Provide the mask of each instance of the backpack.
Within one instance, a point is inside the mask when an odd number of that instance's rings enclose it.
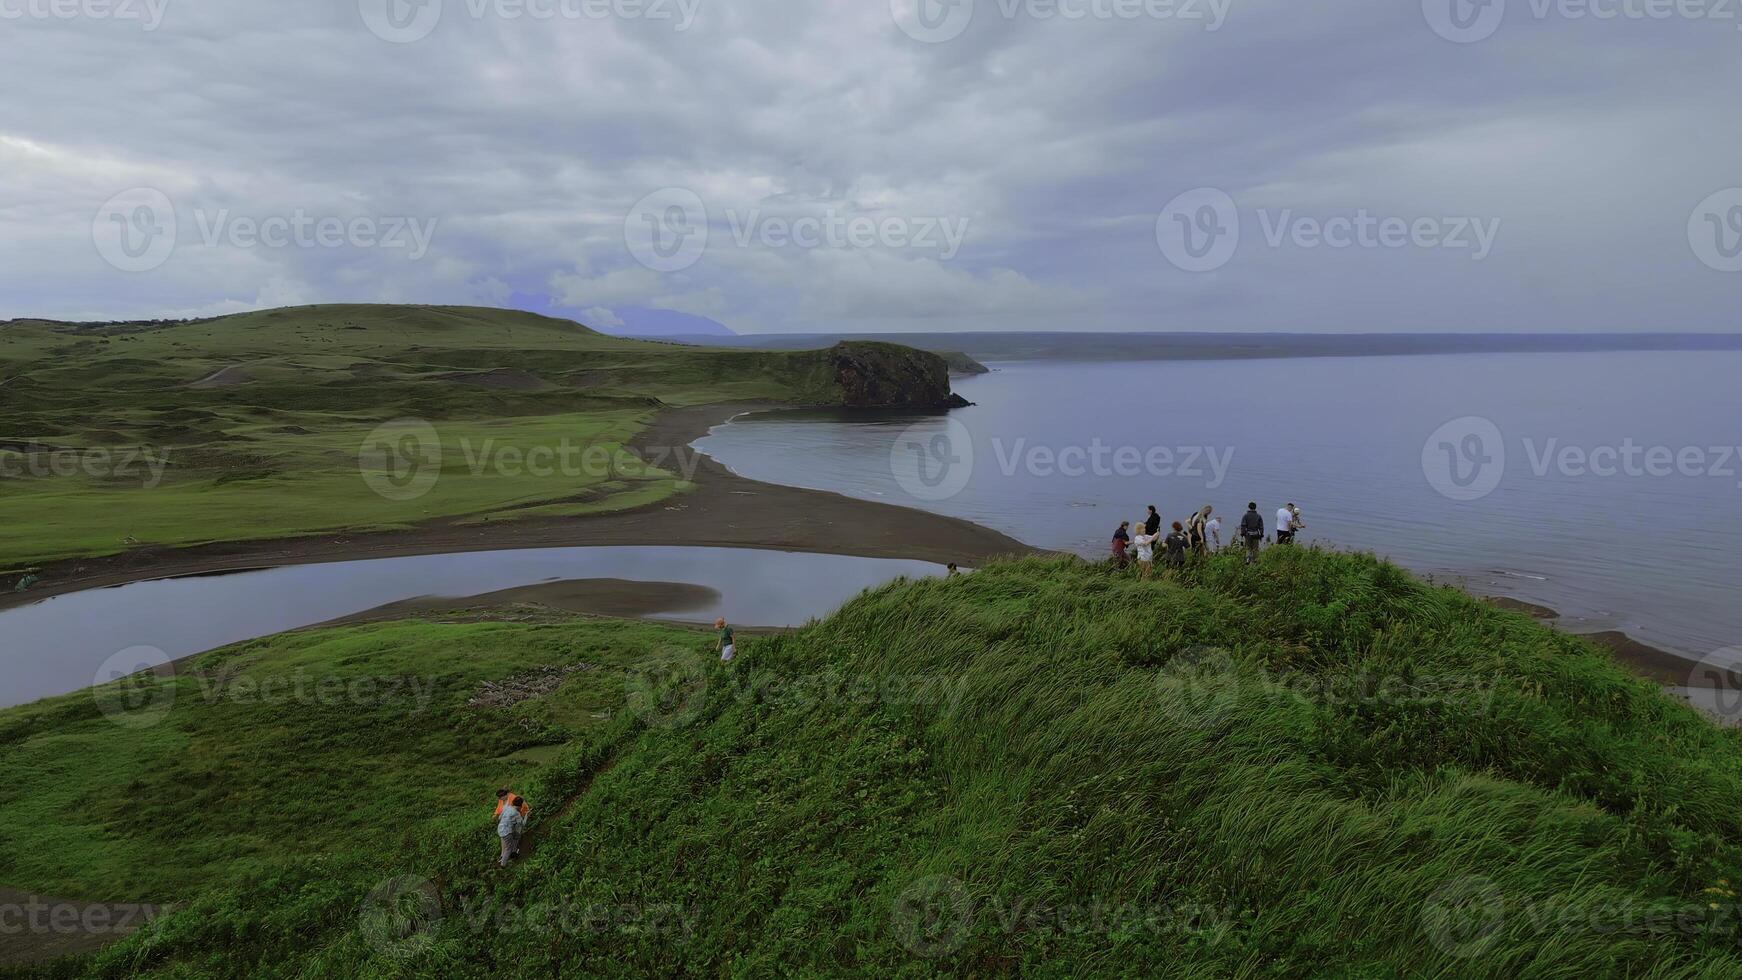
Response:
[[[1247,511],[1242,518],[1240,527],[1243,536],[1249,539],[1264,537],[1264,528],[1262,516],[1255,511]]]

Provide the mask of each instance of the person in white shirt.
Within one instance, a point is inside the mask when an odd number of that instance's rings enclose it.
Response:
[[[1209,546],[1212,551],[1217,551],[1221,549],[1219,532],[1223,519],[1219,516],[1213,516],[1205,523],[1204,528],[1209,542]]]
[[[1140,579],[1147,580],[1151,578],[1153,569],[1154,547],[1160,534],[1150,533],[1139,533],[1133,537],[1132,541],[1136,548],[1140,574]]]
[[[1292,504],[1279,508],[1276,517],[1275,534],[1276,544],[1292,543],[1294,532]]]

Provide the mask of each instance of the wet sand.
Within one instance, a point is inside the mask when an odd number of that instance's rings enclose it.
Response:
[[[56,595],[150,579],[358,559],[526,548],[639,545],[669,543],[980,564],[991,558],[1042,553],[1008,535],[960,519],[821,491],[745,479],[689,447],[711,428],[743,412],[782,408],[759,402],[675,408],[664,412],[630,442],[630,447],[656,465],[673,458],[694,466],[691,491],[631,510],[585,516],[499,521],[486,525],[461,525],[462,516],[432,520],[404,531],[326,533],[271,540],[216,543],[182,548],[146,547],[111,556],[62,560],[43,567],[40,581],[26,593],[0,593],[0,610]],[[648,584],[590,580],[528,587],[465,600],[412,600],[358,615],[374,618],[456,609],[505,609],[524,604],[595,615],[634,616],[672,609],[646,603],[676,599],[682,584],[666,582],[657,595],[638,596]],[[1664,683],[1686,683],[1697,662],[1637,641],[1618,631],[1585,635],[1641,675]],[[1547,622],[1559,618],[1555,609],[1504,596],[1484,600]]]
[[[1006,535],[967,521],[821,491],[770,484],[741,477],[688,447],[712,427],[742,412],[781,407],[757,402],[669,409],[630,442],[630,447],[656,465],[674,457],[694,466],[693,489],[655,503],[623,511],[584,516],[495,521],[487,525],[461,525],[462,516],[432,520],[407,530],[372,532],[330,532],[287,538],[206,544],[180,548],[145,547],[110,556],[61,560],[42,567],[39,582],[25,593],[0,593],[0,610],[60,594],[151,579],[358,559],[527,548],[683,544],[978,564],[996,556],[1036,554],[1040,551]]]
[[[1508,596],[1484,596],[1483,601],[1502,609],[1523,613],[1539,620],[1552,621],[1560,618],[1559,612],[1546,606]]]
[[[1696,675],[1699,664],[1697,660],[1642,643],[1617,629],[1583,633],[1571,633],[1607,651],[1619,662],[1644,678],[1666,685],[1698,686]],[[1524,613],[1548,626],[1561,617],[1558,611],[1543,605],[1507,596],[1484,596],[1481,600],[1500,609]]]
[[[1638,641],[1619,631],[1610,630],[1577,635],[1608,651],[1621,663],[1647,679],[1663,684],[1682,686],[1710,686],[1710,682],[1699,680],[1709,673],[1702,669],[1699,661],[1671,653]]]
[[[439,614],[449,614],[467,617],[487,615],[494,619],[517,610],[534,616],[543,611],[622,618],[638,618],[661,614],[676,614],[677,622],[699,622],[681,617],[685,610],[705,609],[721,598],[715,589],[687,583],[633,581],[618,579],[583,579],[542,583],[465,597],[425,597],[391,603],[308,627],[313,628],[395,620]]]

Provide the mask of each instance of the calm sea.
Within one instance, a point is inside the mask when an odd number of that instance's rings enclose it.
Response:
[[[1257,501],[1269,525],[1283,502],[1301,506],[1309,540],[1378,553],[1425,574],[1554,606],[1575,630],[1615,628],[1696,658],[1742,643],[1742,386],[1737,385],[1742,352],[1459,355],[1242,361],[1091,363],[1009,362],[955,387],[978,405],[943,416],[804,414],[743,417],[710,433],[697,446],[745,476],[934,510],[998,528],[1034,545],[1099,556],[1120,520],[1137,520],[1152,502],[1169,522],[1211,503],[1231,528],[1248,501]]]

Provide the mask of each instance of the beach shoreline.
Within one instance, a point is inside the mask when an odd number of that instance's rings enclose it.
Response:
[[[0,610],[28,605],[59,595],[150,580],[366,559],[521,549],[662,544],[736,548],[976,564],[995,557],[1043,553],[1007,535],[964,520],[818,490],[767,483],[742,477],[689,446],[712,428],[744,412],[779,407],[764,403],[717,404],[665,410],[627,444],[650,461],[678,457],[694,465],[691,490],[640,507],[583,516],[538,518],[465,525],[464,516],[434,519],[405,530],[319,532],[292,537],[210,543],[181,547],[143,547],[105,556],[62,559],[41,565],[37,584],[23,593],[0,593]]]
[[[741,402],[666,409],[628,443],[630,448],[648,459],[681,458],[693,465],[692,488],[673,497],[631,509],[576,517],[540,518],[464,526],[457,517],[435,519],[406,530],[319,533],[301,536],[176,547],[145,547],[107,556],[64,559],[42,566],[38,585],[23,593],[0,593],[0,611],[75,592],[157,579],[229,573],[297,565],[423,555],[542,548],[675,544],[978,564],[993,558],[1047,553],[1001,532],[965,520],[821,490],[770,483],[743,477],[691,445],[715,427],[747,412],[779,410],[775,403]],[[1618,629],[1575,634],[1599,646],[1641,676],[1665,684],[1686,684],[1700,661],[1637,641]],[[550,603],[571,613],[638,615],[639,602],[620,585],[590,594],[586,601]],[[538,589],[490,603],[481,596],[415,600],[394,606],[409,614],[435,607],[505,608],[514,603],[542,604]],[[1476,595],[1479,600],[1552,624],[1560,614],[1546,606],[1513,597]],[[358,614],[375,619],[382,609]]]

